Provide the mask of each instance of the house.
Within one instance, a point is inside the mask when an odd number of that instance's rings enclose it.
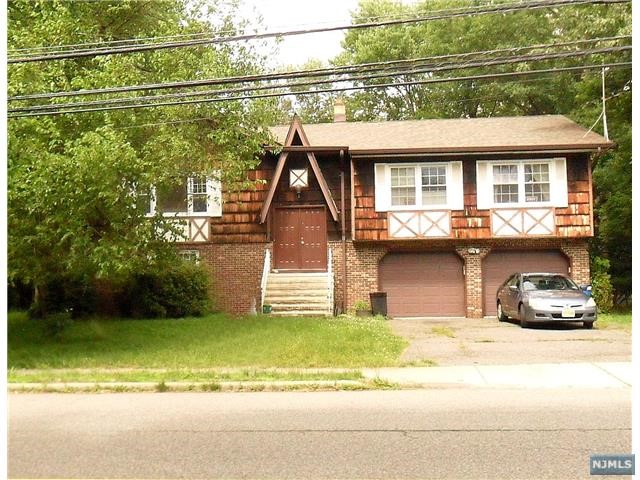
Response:
[[[277,312],[327,313],[346,310],[360,300],[368,301],[370,292],[386,292],[390,316],[455,316],[478,317],[496,314],[495,289],[512,272],[522,270],[550,271],[568,274],[580,285],[590,282],[588,240],[594,234],[591,158],[614,144],[560,115],[518,117],[372,122],[347,122],[338,114],[334,123],[304,125],[296,116],[290,125],[271,128],[278,144],[267,150],[260,165],[248,177],[256,182],[255,189],[239,192],[222,192],[222,204],[204,198],[199,204],[201,212],[191,211],[184,228],[189,241],[180,246],[187,255],[198,256],[211,272],[218,307],[241,314],[268,304]],[[191,185],[187,195],[221,195],[219,185],[201,183]]]

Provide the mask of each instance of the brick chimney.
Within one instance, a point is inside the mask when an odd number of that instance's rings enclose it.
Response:
[[[346,122],[346,111],[345,104],[342,98],[338,97],[335,102],[334,107],[334,123],[341,122]]]

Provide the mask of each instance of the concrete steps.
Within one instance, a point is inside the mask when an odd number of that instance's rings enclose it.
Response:
[[[327,272],[314,273],[298,272],[271,272],[267,280],[264,304],[271,305],[272,314],[294,316],[320,316],[333,314],[333,307],[329,302],[329,278]]]

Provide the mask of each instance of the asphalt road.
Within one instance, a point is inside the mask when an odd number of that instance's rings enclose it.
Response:
[[[448,388],[407,391],[242,393],[46,394],[9,394],[8,472],[11,478],[427,478],[589,478],[588,459],[592,453],[630,453],[631,438],[631,389],[572,389],[520,390]]]

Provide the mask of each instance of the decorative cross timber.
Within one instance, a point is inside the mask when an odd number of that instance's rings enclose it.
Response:
[[[495,236],[524,236],[547,235],[553,235],[555,226],[554,208],[522,208],[520,209],[510,209],[492,210],[492,231]]]
[[[436,235],[429,235],[432,236],[449,236],[449,231],[445,230],[440,226],[440,222],[447,217],[449,213],[447,210],[443,212],[431,212],[434,213],[441,213],[441,215],[437,218],[435,220],[432,218],[425,212],[421,215],[421,224],[424,220],[429,225],[425,228],[421,228],[421,231],[425,233],[422,234],[425,236],[433,229],[437,229],[443,234],[441,235],[436,232]]]
[[[189,236],[190,240],[194,242],[199,241],[208,241],[208,233],[203,230],[208,226],[208,222],[206,218],[199,218],[197,219],[191,219],[189,222]],[[199,225],[199,221],[201,222]]]
[[[523,232],[523,225],[522,210],[505,210],[501,211],[505,214],[505,216],[501,215],[500,211],[494,210],[493,213],[494,215],[503,221],[503,224],[492,233],[497,236],[503,228],[507,227],[511,227],[516,232],[520,234]],[[513,223],[511,223],[515,220],[519,220],[520,225],[519,226]],[[511,216],[509,218],[505,218],[510,212]]]
[[[296,188],[294,187],[299,187],[303,188],[308,186],[308,171],[305,167],[305,169],[290,169],[290,186]]]
[[[404,229],[408,230],[414,237],[420,236],[419,232],[415,231],[408,223],[417,218],[418,218],[417,226],[419,231],[420,222],[419,221],[418,212],[405,212],[411,215],[404,221],[395,214],[391,212],[388,215],[399,223],[399,225],[395,232],[390,232],[390,237],[398,237],[400,232]],[[391,222],[389,222],[389,227],[391,227]]]
[[[389,238],[419,238],[450,237],[449,218],[449,211],[426,211],[414,212],[407,211],[405,212],[388,212]]]
[[[529,234],[539,225],[545,232],[544,234],[552,234],[554,233],[550,227],[542,222],[554,212],[550,209],[548,210],[542,210],[543,214],[540,218],[536,218],[532,215],[531,211],[525,210],[523,212],[523,229],[524,225],[525,216],[533,220],[533,225],[524,232],[525,234]],[[551,217],[551,223],[553,226],[553,217]],[[536,211],[541,211],[540,209]]]

